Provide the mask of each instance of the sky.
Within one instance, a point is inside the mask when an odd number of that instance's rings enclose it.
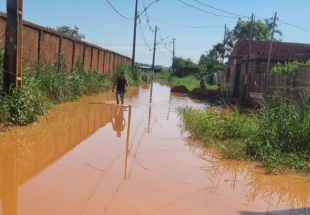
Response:
[[[248,20],[253,12],[256,20],[270,19],[277,13],[279,18],[277,22],[284,38],[279,38],[286,42],[310,43],[310,0],[195,0],[160,0],[150,6],[146,12],[140,15],[138,22],[136,60],[137,62],[151,64],[154,42],[154,35],[155,25],[159,28],[157,40],[158,44],[156,54],[155,65],[171,66],[172,60],[172,39],[176,38],[175,47],[176,57],[191,58],[194,62],[198,62],[200,56],[210,49],[217,43],[223,41],[224,35],[224,25],[226,24],[229,29],[233,29],[239,17],[244,16],[243,20]],[[86,41],[131,57],[132,53],[135,0],[24,0],[24,20],[43,26],[53,27],[62,26],[79,27],[81,33],[86,36]],[[138,9],[140,13],[154,0],[138,0]],[[6,0],[0,0],[0,11],[6,12]],[[183,26],[200,27],[205,28],[189,28]],[[115,10],[111,8],[112,4]],[[170,24],[183,25],[178,26]]]

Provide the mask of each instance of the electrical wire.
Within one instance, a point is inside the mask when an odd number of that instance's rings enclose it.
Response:
[[[310,33],[310,29],[305,28],[303,27],[288,23],[283,20],[279,19],[281,20],[278,20],[282,22],[278,24],[280,25],[284,25],[282,24],[287,25],[288,25],[292,27],[296,28],[303,31]]]
[[[151,49],[148,45],[146,41],[142,27],[140,17],[139,18],[139,25],[141,30],[142,36],[146,46],[150,49],[151,52]]]
[[[129,25],[133,26],[133,23],[131,23],[126,19],[122,18],[122,16],[121,16],[113,10],[105,0],[101,0],[112,13],[113,13],[121,20],[125,23]]]
[[[115,12],[125,19],[129,20],[133,20],[135,18],[129,18],[123,15],[113,6],[109,0],[106,0],[108,3],[112,8]]]
[[[145,17],[148,28],[152,33],[153,31],[151,24],[149,22],[149,18],[147,13],[147,9],[144,14],[144,18]],[[143,5],[145,9],[146,7],[145,0],[143,0]]]
[[[192,0],[200,4],[213,9],[218,11],[232,15],[241,17],[246,18],[250,18],[250,17],[242,15],[236,14],[222,10],[214,7],[198,0]]]
[[[199,29],[206,28],[223,28],[223,26],[193,26],[178,24],[168,22],[159,20],[151,17],[148,17],[151,19],[158,22],[169,25],[181,27],[188,28],[198,28],[196,29],[201,28]]]
[[[236,19],[243,18],[239,16],[231,17],[233,16],[228,16],[216,14],[212,12],[208,11],[206,11],[195,6],[191,5],[187,3],[182,0],[176,0],[187,6],[188,7],[193,8],[204,13],[214,15],[212,16],[218,17],[222,17],[227,18]]]
[[[163,56],[166,57],[166,55],[164,55],[164,54],[161,50],[159,46],[157,46],[158,49]]]
[[[291,42],[298,43],[300,43],[296,41],[285,37],[279,35],[279,37],[289,41]]]

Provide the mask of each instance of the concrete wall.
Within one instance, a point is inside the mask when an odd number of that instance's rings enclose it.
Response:
[[[37,62],[45,64],[51,63],[57,61],[60,57],[61,52],[64,58],[68,63],[69,68],[72,68],[78,62],[83,63],[85,70],[97,70],[101,73],[107,73],[115,71],[117,67],[123,64],[130,65],[131,59],[125,56],[107,49],[94,45],[60,33],[32,23],[24,21],[23,26],[23,60],[29,65]],[[4,36],[2,39],[3,43],[5,40],[6,18],[6,13],[0,12],[0,37]]]

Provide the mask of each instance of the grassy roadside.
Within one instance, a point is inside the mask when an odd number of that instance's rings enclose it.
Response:
[[[249,159],[263,163],[269,173],[273,173],[284,172],[290,170],[294,170],[298,172],[310,172],[309,159],[310,161],[310,107],[308,102],[299,107],[294,106],[289,104],[281,98],[274,96],[269,104],[254,113],[247,115],[241,114],[236,110],[229,114],[215,113],[208,110],[199,110],[188,107],[179,108],[184,121],[184,128],[192,134],[192,138],[203,142],[206,147],[218,147],[221,151],[224,157],[234,159]]]
[[[2,85],[3,81],[3,56],[4,52],[1,48],[0,67],[0,130],[3,130],[9,126],[16,125],[26,125],[35,122],[38,116],[47,114],[45,113],[56,104],[72,101],[77,101],[80,97],[108,91],[112,86],[114,81],[121,71],[124,71],[131,86],[136,86],[140,84],[142,75],[139,69],[132,69],[128,66],[120,66],[114,73],[106,74],[99,74],[98,71],[85,71],[82,64],[77,64],[73,69],[69,70],[65,61],[61,60],[49,65],[35,65],[24,70],[23,75],[23,88],[18,90],[12,89],[11,94],[4,94]]]
[[[180,77],[173,76],[171,68],[166,70],[163,70],[159,73],[157,73],[153,76],[156,78],[168,80],[171,85],[174,86],[178,86],[183,85],[187,87],[189,89],[187,90],[192,90],[196,88],[200,88],[200,80],[199,80],[194,76],[189,76],[182,78],[178,78]],[[205,83],[206,89],[215,90],[216,90],[219,88],[215,85],[209,85],[205,80]]]

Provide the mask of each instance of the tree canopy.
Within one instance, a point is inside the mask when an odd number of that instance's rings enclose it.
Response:
[[[84,34],[80,34],[79,32],[79,28],[76,26],[73,27],[75,28],[71,28],[68,26],[60,26],[55,29],[52,30],[54,30],[67,35],[70,36],[74,37],[78,39],[85,39],[85,35]]]

